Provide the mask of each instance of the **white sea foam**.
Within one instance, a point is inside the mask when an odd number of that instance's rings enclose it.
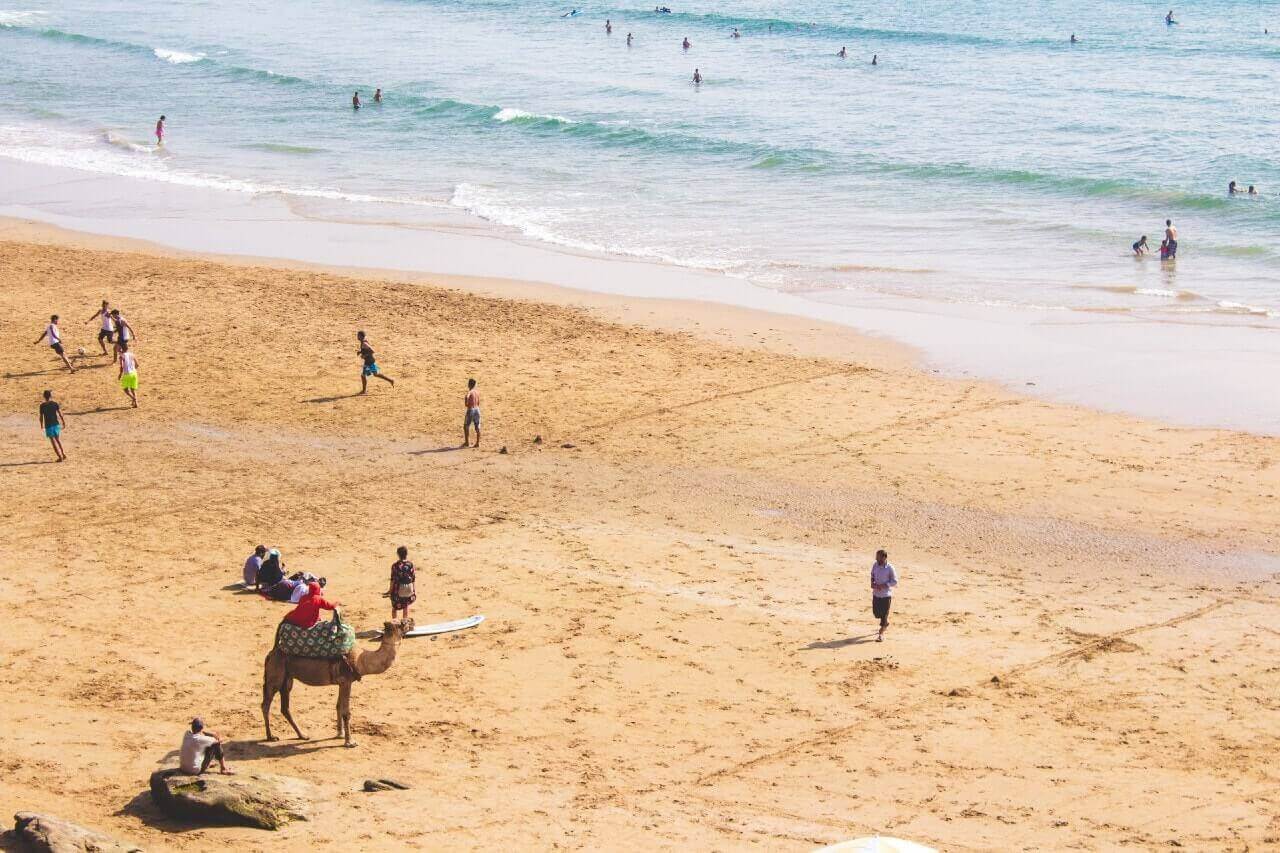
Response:
[[[46,13],[36,10],[0,10],[0,27],[11,28],[29,25]]]
[[[682,267],[729,273],[737,265],[721,259],[701,257],[680,257],[652,248],[599,242],[567,236],[555,227],[557,220],[562,218],[561,214],[545,207],[531,207],[499,190],[468,183],[461,183],[456,186],[451,199],[452,205],[484,220],[510,228],[525,236],[544,242],[586,252],[623,256],[649,261],[656,261]]]
[[[156,57],[176,65],[197,62],[205,58],[205,54],[201,53],[190,53],[162,48],[154,48],[153,52]]]
[[[1217,302],[1217,307],[1222,310],[1237,313],[1272,317],[1272,312],[1268,309],[1260,307],[1232,301],[1224,300]]]
[[[504,123],[517,120],[527,119],[553,121],[565,124],[573,124],[572,120],[562,116],[539,114],[513,108],[502,108],[493,116],[494,120]]]
[[[1157,297],[1174,298],[1178,298],[1178,292],[1174,290],[1155,288],[1138,288],[1133,292],[1138,295],[1152,296]]]
[[[376,204],[399,204],[439,208],[442,202],[418,198],[395,198],[348,192],[326,187],[285,185],[257,182],[220,175],[174,168],[160,155],[164,150],[139,145],[110,130],[94,135],[16,126],[0,126],[0,156],[30,163],[145,180],[157,181],[184,186],[259,195],[279,194],[306,198]]]

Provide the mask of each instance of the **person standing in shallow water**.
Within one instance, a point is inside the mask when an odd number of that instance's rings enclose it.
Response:
[[[1165,238],[1167,242],[1168,254],[1169,259],[1176,258],[1178,242],[1178,233],[1176,227],[1172,225],[1171,219],[1166,219],[1166,225]]]
[[[692,80],[694,84],[701,84],[703,81],[703,79],[699,69],[695,68]]]
[[[892,565],[888,563],[886,550],[878,550],[870,574],[871,586],[873,593],[872,604],[873,616],[880,621],[877,642],[882,642],[889,623],[888,617],[892,601],[893,589],[898,585],[898,578]]]
[[[352,102],[352,106],[354,110],[358,110],[361,106],[361,101],[357,90],[353,95]]]
[[[155,129],[155,135],[158,147],[163,147],[164,143],[165,126],[166,116],[162,115],[157,122]]]

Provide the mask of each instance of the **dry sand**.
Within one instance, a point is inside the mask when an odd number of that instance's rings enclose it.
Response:
[[[0,801],[8,811],[44,810],[158,849],[762,848],[796,850],[879,831],[953,849],[1255,849],[1280,844],[1278,652],[1280,439],[1179,428],[1025,399],[981,383],[942,380],[913,369],[889,346],[810,323],[689,305],[627,303],[499,282],[407,281],[194,259],[10,223],[0,235],[2,483]],[[294,714],[314,740],[261,743],[260,666],[284,607],[226,589],[255,543],[281,546],[289,567],[323,574],[358,628],[379,627],[389,609],[381,594],[396,545],[407,544],[419,568],[419,623],[484,613],[489,621],[472,632],[406,642],[393,670],[354,687],[352,751],[333,738],[335,690],[298,687]],[[319,817],[276,834],[234,828],[188,829],[159,817],[144,793],[148,774],[176,750],[186,721],[198,713],[229,739],[232,765],[305,778],[324,792]],[[84,320],[108,296],[137,327],[142,409],[130,411]],[[875,548],[887,547],[901,577],[888,642],[873,643],[867,572]],[[68,415],[68,463],[56,466],[35,419],[41,389],[53,388]],[[458,450],[466,377],[484,392],[484,449]],[[377,382],[360,398],[354,330],[366,329],[395,388]],[[34,338],[56,310],[69,348],[91,353],[72,376]],[[358,793],[372,775],[411,781],[409,792]]]

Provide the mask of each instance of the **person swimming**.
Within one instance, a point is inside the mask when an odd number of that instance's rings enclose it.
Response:
[[[611,20],[607,19],[605,26],[605,30],[607,35],[611,35],[612,29]]]
[[[1177,23],[1173,16],[1173,10],[1169,10],[1164,20],[1167,25],[1172,25]]]
[[[685,50],[689,50],[692,44],[687,37],[684,37],[682,47]]]
[[[694,84],[701,84],[703,81],[703,79],[699,69],[696,67],[692,79]]]
[[[836,55],[838,57],[843,59],[847,57],[847,50],[843,45]]]
[[[1231,180],[1228,185],[1228,192],[1229,196],[1235,196],[1238,192],[1237,185],[1237,181]]]
[[[732,32],[731,37],[736,39],[741,37],[739,31],[737,27],[735,27]]]
[[[352,106],[355,111],[361,108],[361,101],[357,90],[353,95],[352,102]]]
[[[626,38],[626,44],[629,48],[632,45],[633,37],[629,31]]]
[[[381,104],[383,99],[381,89],[377,88],[375,92],[374,99],[375,103]]]
[[[1252,196],[1257,196],[1259,195],[1254,185],[1249,185],[1247,192],[1247,195]]]
[[[873,54],[873,59],[872,57],[871,65],[875,66],[878,65],[878,54]]]
[[[1070,44],[1077,44],[1079,41],[1076,35],[1073,32],[1070,37]]]

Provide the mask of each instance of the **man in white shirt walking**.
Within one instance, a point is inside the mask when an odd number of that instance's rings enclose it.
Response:
[[[180,750],[180,769],[184,774],[199,775],[205,772],[214,760],[218,762],[221,774],[230,775],[234,772],[227,768],[224,758],[221,738],[217,733],[205,730],[203,720],[198,717],[191,721],[190,730],[184,734]]]
[[[893,566],[887,562],[887,551],[878,550],[870,573],[871,587],[873,591],[872,606],[874,616],[880,620],[877,642],[882,642],[884,634],[888,626],[888,616],[892,600],[893,590],[899,582]]]

